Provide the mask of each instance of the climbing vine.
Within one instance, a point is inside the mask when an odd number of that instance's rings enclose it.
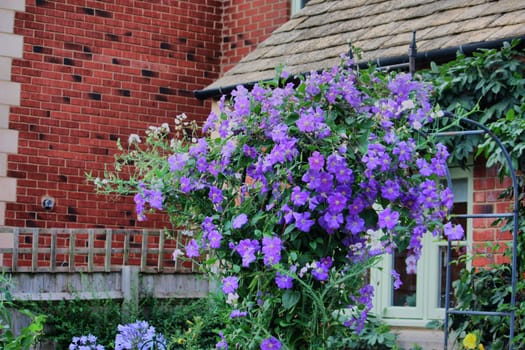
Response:
[[[525,207],[523,203],[525,196],[525,128],[525,52],[518,41],[504,44],[500,49],[486,49],[475,52],[471,57],[459,54],[455,60],[440,66],[433,64],[430,69],[421,73],[425,79],[431,81],[435,87],[434,101],[454,115],[467,115],[471,119],[486,125],[502,142],[512,158],[514,169],[518,170],[519,196],[518,200],[520,217],[525,217]],[[510,294],[510,267],[504,264],[474,271],[464,271],[460,279],[453,284],[459,309],[480,310],[508,311]],[[465,166],[470,158],[483,156],[488,167],[497,166],[501,180],[509,174],[508,165],[501,150],[492,138],[480,135],[476,136],[471,135],[461,137],[455,136],[448,139],[450,160]],[[481,335],[481,343],[492,344],[493,349],[507,347],[508,324],[500,317],[473,317],[455,316],[451,327],[459,334],[469,334],[475,331]],[[524,301],[525,285],[521,279],[517,284],[516,333],[513,346],[520,349],[525,343],[525,305]],[[518,239],[518,270],[521,276],[525,271],[525,240],[520,233]],[[512,194],[512,187],[501,193],[501,198],[509,198]],[[512,230],[513,221],[506,221],[503,226],[503,230]],[[521,219],[519,223],[519,232],[525,232],[525,220]],[[442,123],[452,123],[449,116]],[[485,283],[489,281],[494,284],[490,287]],[[495,224],[501,224],[498,219]]]

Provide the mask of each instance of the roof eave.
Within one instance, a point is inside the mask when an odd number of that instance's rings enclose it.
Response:
[[[427,51],[418,52],[416,56],[416,63],[423,64],[438,60],[443,60],[447,61],[455,58],[458,52],[468,55],[479,49],[492,49],[501,47],[504,42],[510,42],[516,39],[520,40],[519,48],[525,47],[525,35],[519,36],[503,38],[495,40],[478,42]],[[210,98],[218,98],[223,95],[231,93],[239,84],[249,88],[253,87],[257,82],[242,83],[214,88],[195,90],[194,95],[197,99],[202,100]],[[408,53],[405,55],[400,55],[381,58],[366,62],[362,62],[358,64],[360,68],[365,68],[371,65],[377,66],[377,68],[398,67],[406,65],[410,62]]]

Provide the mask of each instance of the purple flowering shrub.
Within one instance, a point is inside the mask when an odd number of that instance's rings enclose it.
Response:
[[[215,267],[213,275],[219,281],[222,304],[229,326],[221,332],[217,348],[270,349],[337,349],[337,337],[348,337],[360,332],[372,307],[373,287],[367,284],[367,272],[380,255],[390,253],[394,248],[408,251],[409,259],[417,260],[421,253],[421,238],[427,231],[436,236],[450,234],[452,239],[462,238],[458,227],[444,223],[453,200],[451,190],[442,187],[439,178],[446,174],[447,149],[424,131],[441,113],[429,103],[430,87],[403,74],[350,70],[344,60],[341,66],[297,78],[294,83],[287,83],[280,71],[274,83],[257,84],[249,91],[241,85],[233,91],[231,99],[221,98],[218,113],[212,112],[202,130],[204,136],[186,132],[187,137],[172,139],[168,125],[149,129],[144,145],[134,136],[129,149],[117,159],[117,172],[94,181],[100,192],[134,193],[138,219],[145,220],[149,211],[162,210],[169,214],[175,228],[190,228],[195,234],[180,251],[189,259],[207,255],[203,268]],[[180,116],[176,121],[176,131],[184,130]],[[130,171],[131,178],[119,176]]]

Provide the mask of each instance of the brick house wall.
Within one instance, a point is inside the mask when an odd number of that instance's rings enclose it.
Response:
[[[224,4],[223,29],[221,48],[221,72],[224,73],[230,69],[245,56],[257,47],[256,46],[273,32],[278,27],[284,23],[283,19],[288,19],[291,11],[291,2],[288,0],[276,0],[272,1],[262,0],[243,1],[233,0],[226,0]]]
[[[502,181],[499,180],[497,169],[494,167],[488,169],[485,165],[485,161],[482,159],[475,163],[473,170],[473,214],[481,214],[512,213],[513,208],[513,204],[512,200],[500,198],[501,194],[513,184],[510,178],[506,178]],[[473,251],[475,257],[471,264],[475,267],[480,267],[509,262],[509,257],[503,255],[508,244],[512,244],[512,232],[502,232],[501,225],[494,225],[495,218],[476,218],[472,219],[472,232]]]
[[[161,217],[143,224],[137,223],[131,200],[113,200],[95,194],[92,186],[86,183],[84,174],[87,170],[101,176],[106,164],[111,164],[117,138],[125,141],[130,133],[142,134],[149,125],[159,125],[164,122],[173,124],[173,117],[183,112],[199,121],[205,120],[211,108],[211,101],[198,101],[193,95],[194,90],[201,89],[218,78],[220,74],[252,49],[278,26],[289,19],[289,0],[224,1],[214,0],[196,1],[78,0],[26,0],[25,12],[17,12],[14,21],[14,32],[24,38],[23,56],[12,61],[12,80],[21,86],[20,106],[11,106],[8,128],[19,135],[17,152],[8,156],[7,177],[16,180],[16,197],[6,203],[4,225],[20,227],[38,227],[97,228],[110,227],[129,228],[146,226],[161,227],[166,223]],[[55,198],[54,210],[43,210],[41,202],[43,196]]]

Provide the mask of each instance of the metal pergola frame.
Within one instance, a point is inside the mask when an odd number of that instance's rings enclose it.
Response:
[[[449,317],[454,314],[457,315],[498,316],[509,317],[509,350],[513,350],[513,343],[515,328],[516,287],[518,274],[517,267],[517,242],[519,213],[518,198],[518,183],[516,173],[510,155],[499,138],[485,126],[478,122],[467,118],[461,118],[458,122],[473,127],[473,130],[466,130],[435,133],[434,135],[439,137],[450,136],[481,135],[488,135],[500,148],[507,163],[510,177],[512,181],[513,211],[508,213],[472,214],[450,215],[454,218],[507,218],[513,220],[512,240],[511,275],[511,290],[510,311],[503,312],[495,311],[457,310],[450,307],[451,281],[451,246],[452,242],[449,239],[447,247],[447,258],[446,281],[444,332],[444,349],[448,350],[449,328]],[[452,188],[452,182],[449,170],[447,166],[447,182],[449,187]],[[455,117],[450,113],[445,113],[450,117]]]

